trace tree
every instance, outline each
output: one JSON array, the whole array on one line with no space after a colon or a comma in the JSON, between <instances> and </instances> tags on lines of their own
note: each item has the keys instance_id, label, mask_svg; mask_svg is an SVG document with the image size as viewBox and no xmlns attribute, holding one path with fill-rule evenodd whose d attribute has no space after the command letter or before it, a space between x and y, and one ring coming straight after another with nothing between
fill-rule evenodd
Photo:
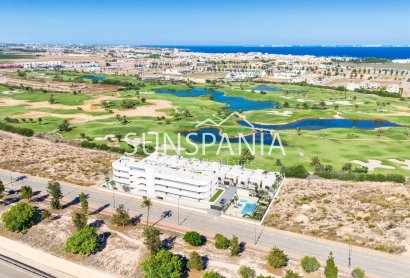
<instances>
[{"instance_id":1,"label":"tree","mask_svg":"<svg viewBox=\"0 0 410 278\"><path fill-rule=\"evenodd\" d=\"M187 265L189 269L199 270L200 271L204 269L202 257L196 252L194 251L192 252L191 252L188 263Z\"/></svg>"},{"instance_id":2,"label":"tree","mask_svg":"<svg viewBox=\"0 0 410 278\"><path fill-rule=\"evenodd\" d=\"M162 248L162 243L160 237L160 231L156 228L152 226L145 226L143 232L144 243L147 247L151 254L155 254L159 252Z\"/></svg>"},{"instance_id":3,"label":"tree","mask_svg":"<svg viewBox=\"0 0 410 278\"><path fill-rule=\"evenodd\" d=\"M67 239L64 250L65 252L70 253L85 255L89 255L93 253L97 250L98 246L98 236L96 228L87 226L80 230L76 232L71 236Z\"/></svg>"},{"instance_id":4,"label":"tree","mask_svg":"<svg viewBox=\"0 0 410 278\"><path fill-rule=\"evenodd\" d=\"M68 121L68 120L65 119L58 127L58 130L62 132L70 131L71 129L70 125Z\"/></svg>"},{"instance_id":5,"label":"tree","mask_svg":"<svg viewBox=\"0 0 410 278\"><path fill-rule=\"evenodd\" d=\"M56 181L50 181L48 184L47 191L52 197L51 204L51 208L54 209L60 209L61 207L60 201L63 197L63 195L61 189L61 185Z\"/></svg>"},{"instance_id":6,"label":"tree","mask_svg":"<svg viewBox=\"0 0 410 278\"><path fill-rule=\"evenodd\" d=\"M76 211L72 213L72 219L73 223L77 230L80 230L87 226L87 220L88 222L87 215L85 214L81 211Z\"/></svg>"},{"instance_id":7,"label":"tree","mask_svg":"<svg viewBox=\"0 0 410 278\"><path fill-rule=\"evenodd\" d=\"M6 230L14 232L22 232L24 233L35 224L36 214L36 209L32 207L28 204L24 202L22 202L10 208L7 212L3 213L1 218L4 223Z\"/></svg>"},{"instance_id":8,"label":"tree","mask_svg":"<svg viewBox=\"0 0 410 278\"><path fill-rule=\"evenodd\" d=\"M22 186L21 188L21 192L20 197L23 199L27 199L29 202L30 200L31 199L33 195L33 191L31 187L27 185L26 186Z\"/></svg>"},{"instance_id":9,"label":"tree","mask_svg":"<svg viewBox=\"0 0 410 278\"><path fill-rule=\"evenodd\" d=\"M333 254L331 251L326 262L326 267L325 265L324 273L326 278L337 278L338 274L338 269L336 265L335 264Z\"/></svg>"},{"instance_id":10,"label":"tree","mask_svg":"<svg viewBox=\"0 0 410 278\"><path fill-rule=\"evenodd\" d=\"M242 278L251 278L255 277L255 271L249 267L247 266L241 266L239 269L239 273Z\"/></svg>"},{"instance_id":11,"label":"tree","mask_svg":"<svg viewBox=\"0 0 410 278\"><path fill-rule=\"evenodd\" d=\"M3 182L0 180L0 198L4 197L3 196L3 192L4 194L5 188Z\"/></svg>"},{"instance_id":12,"label":"tree","mask_svg":"<svg viewBox=\"0 0 410 278\"><path fill-rule=\"evenodd\" d=\"M42 118L40 116L37 120L40 126L42 123Z\"/></svg>"},{"instance_id":13,"label":"tree","mask_svg":"<svg viewBox=\"0 0 410 278\"><path fill-rule=\"evenodd\" d=\"M116 134L115 136L120 144L121 141L122 135L120 134Z\"/></svg>"},{"instance_id":14,"label":"tree","mask_svg":"<svg viewBox=\"0 0 410 278\"><path fill-rule=\"evenodd\" d=\"M150 209L152 206L153 205L151 199L147 197L144 196L143 199L143 201L141 205L141 208L147 208L147 224L148 226L149 219L149 215Z\"/></svg>"},{"instance_id":15,"label":"tree","mask_svg":"<svg viewBox=\"0 0 410 278\"><path fill-rule=\"evenodd\" d=\"M299 274L291 270L287 270L285 275L284 278L302 278Z\"/></svg>"},{"instance_id":16,"label":"tree","mask_svg":"<svg viewBox=\"0 0 410 278\"><path fill-rule=\"evenodd\" d=\"M318 156L313 156L315 157L312 157L311 161L311 165L315 166L320 164L320 160Z\"/></svg>"},{"instance_id":17,"label":"tree","mask_svg":"<svg viewBox=\"0 0 410 278\"><path fill-rule=\"evenodd\" d=\"M86 215L88 214L88 195L83 192L82 191L79 195L80 202L81 208L82 213Z\"/></svg>"},{"instance_id":18,"label":"tree","mask_svg":"<svg viewBox=\"0 0 410 278\"><path fill-rule=\"evenodd\" d=\"M298 127L297 126L296 131L297 136L300 136L301 134L301 129L302 128Z\"/></svg>"},{"instance_id":19,"label":"tree","mask_svg":"<svg viewBox=\"0 0 410 278\"><path fill-rule=\"evenodd\" d=\"M161 250L156 254L150 256L147 260L142 263L142 269L144 273L144 277L149 278L156 278L160 277L163 278L167 277L172 278L177 278L181 277L182 273L182 260L171 252L166 250Z\"/></svg>"},{"instance_id":20,"label":"tree","mask_svg":"<svg viewBox=\"0 0 410 278\"><path fill-rule=\"evenodd\" d=\"M275 248L272 248L268 255L267 260L269 265L275 268L279 268L283 267L287 265L288 259L284 252L278 248L274 247Z\"/></svg>"},{"instance_id":21,"label":"tree","mask_svg":"<svg viewBox=\"0 0 410 278\"><path fill-rule=\"evenodd\" d=\"M224 236L221 234L216 234L214 238L215 240L215 247L218 249L225 249L229 248L230 243L228 238Z\"/></svg>"},{"instance_id":22,"label":"tree","mask_svg":"<svg viewBox=\"0 0 410 278\"><path fill-rule=\"evenodd\" d=\"M241 250L240 244L237 236L233 236L230 242L230 246L231 256L238 256L240 254Z\"/></svg>"},{"instance_id":23,"label":"tree","mask_svg":"<svg viewBox=\"0 0 410 278\"><path fill-rule=\"evenodd\" d=\"M313 257L305 256L301 259L301 265L305 272L306 271L308 273L313 272L319 269L320 265L316 258L312 256Z\"/></svg>"},{"instance_id":24,"label":"tree","mask_svg":"<svg viewBox=\"0 0 410 278\"><path fill-rule=\"evenodd\" d=\"M183 238L185 242L193 246L200 246L202 243L201 236L198 232L194 231L190 231L186 233L185 234Z\"/></svg>"},{"instance_id":25,"label":"tree","mask_svg":"<svg viewBox=\"0 0 410 278\"><path fill-rule=\"evenodd\" d=\"M250 150L246 148L247 149L242 150L241 157L240 155L239 161L239 165L243 165L247 162L254 160L255 157Z\"/></svg>"},{"instance_id":26,"label":"tree","mask_svg":"<svg viewBox=\"0 0 410 278\"><path fill-rule=\"evenodd\" d=\"M53 94L51 94L48 101L50 104L54 104L56 102L54 98Z\"/></svg>"},{"instance_id":27,"label":"tree","mask_svg":"<svg viewBox=\"0 0 410 278\"><path fill-rule=\"evenodd\" d=\"M206 271L202 277L203 278L223 278L223 276L216 272L212 271L208 271L207 273Z\"/></svg>"},{"instance_id":28,"label":"tree","mask_svg":"<svg viewBox=\"0 0 410 278\"><path fill-rule=\"evenodd\" d=\"M365 271L363 271L363 270L359 268L355 268L352 272L352 274L351 274L353 278L364 278L365 276Z\"/></svg>"},{"instance_id":29,"label":"tree","mask_svg":"<svg viewBox=\"0 0 410 278\"><path fill-rule=\"evenodd\" d=\"M120 225L124 227L125 226L128 224L130 217L128 211L129 210L126 210L123 204L120 204L116 209L116 213L113 215L111 220L114 225L120 226Z\"/></svg>"}]
</instances>

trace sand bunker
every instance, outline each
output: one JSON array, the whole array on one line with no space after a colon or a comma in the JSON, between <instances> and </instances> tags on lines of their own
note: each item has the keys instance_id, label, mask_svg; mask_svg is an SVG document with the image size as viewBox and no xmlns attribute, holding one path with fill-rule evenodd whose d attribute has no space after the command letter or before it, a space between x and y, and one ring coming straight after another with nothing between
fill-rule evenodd
<instances>
[{"instance_id":1,"label":"sand bunker","mask_svg":"<svg viewBox=\"0 0 410 278\"><path fill-rule=\"evenodd\" d=\"M290 111L285 111L281 112L277 111L269 111L266 113L270 114L275 115L285 116L288 117L292 115L292 112Z\"/></svg>"},{"instance_id":2,"label":"sand bunker","mask_svg":"<svg viewBox=\"0 0 410 278\"><path fill-rule=\"evenodd\" d=\"M116 109L112 109L113 113L109 113L101 106L96 106L102 102L100 101L111 100L117 100L119 99L108 96L98 96L98 97L85 101L83 105L75 106L86 112L107 112L107 114L95 116L84 113L66 114L62 114L38 111L34 111L12 116L16 118L27 118L50 117L69 119L71 123L82 123L90 121L111 118L118 114L122 116L133 117L140 116L163 117L170 117L164 112L156 111L162 109L174 108L171 102L166 100L149 100L145 105L132 109L124 110ZM23 105L28 108L42 108L63 109L70 110L74 109L74 106L59 104L49 104L48 101L36 102L29 102L25 100L18 100L11 98L0 98L0 106L12 106Z\"/></svg>"},{"instance_id":3,"label":"sand bunker","mask_svg":"<svg viewBox=\"0 0 410 278\"><path fill-rule=\"evenodd\" d=\"M407 160L407 159L403 161L395 159L389 159L389 161L395 163L404 165L401 168L408 170L410 170L410 160Z\"/></svg>"},{"instance_id":4,"label":"sand bunker","mask_svg":"<svg viewBox=\"0 0 410 278\"><path fill-rule=\"evenodd\" d=\"M352 160L351 162L355 164L357 164L368 168L369 171L373 171L377 168L390 169L395 169L395 167L387 165L383 165L381 161L379 160L368 160L368 163L360 161L361 160Z\"/></svg>"}]
</instances>

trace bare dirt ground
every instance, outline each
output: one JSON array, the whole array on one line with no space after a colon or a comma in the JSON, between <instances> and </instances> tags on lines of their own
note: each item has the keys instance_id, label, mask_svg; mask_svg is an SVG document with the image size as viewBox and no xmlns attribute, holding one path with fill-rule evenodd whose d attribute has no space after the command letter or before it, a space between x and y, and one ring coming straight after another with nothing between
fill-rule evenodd
<instances>
[{"instance_id":1,"label":"bare dirt ground","mask_svg":"<svg viewBox=\"0 0 410 278\"><path fill-rule=\"evenodd\" d=\"M119 110L121 109L112 109L112 113L105 115L101 115L95 116L83 113L67 114L61 114L38 111L34 111L22 114L14 115L15 118L28 118L53 117L71 119L71 123L82 123L95 120L111 118L118 114L122 116L132 117L136 116L169 117L165 112L157 111L163 109L173 109L174 107L170 101L157 99L159 100L150 100L146 102L146 105L140 106L133 109ZM18 100L11 98L0 98L0 106L10 106L23 105L29 108L35 109L36 108L43 108L62 109L71 110L75 108L72 106L60 104L51 104L47 101L37 102L31 102L24 100ZM90 100L86 100L83 105L76 106L82 110L80 111L91 112L108 112L101 106L95 106L105 100L117 100L117 98L108 96L102 96L100 95Z\"/></svg>"},{"instance_id":2,"label":"bare dirt ground","mask_svg":"<svg viewBox=\"0 0 410 278\"><path fill-rule=\"evenodd\" d=\"M0 168L25 173L36 176L59 180L86 186L94 185L103 181L103 169L111 167L111 162L119 157L119 154L95 150L91 150L69 145L64 143L54 143L45 139L33 138L29 138L13 134L0 131Z\"/></svg>"},{"instance_id":3,"label":"bare dirt ground","mask_svg":"<svg viewBox=\"0 0 410 278\"><path fill-rule=\"evenodd\" d=\"M4 75L0 75L0 83L15 86L21 86L30 87L34 89L51 91L56 92L70 92L79 91L86 94L100 94L102 93L116 91L123 87L115 85L107 85L87 83L60 82L56 81L50 81L50 80L43 82L22 79L11 77Z\"/></svg>"},{"instance_id":4,"label":"bare dirt ground","mask_svg":"<svg viewBox=\"0 0 410 278\"><path fill-rule=\"evenodd\" d=\"M382 251L410 256L410 190L409 185L399 185L391 183L355 182L316 179L310 180L287 179L265 221L265 225L281 229L367 247Z\"/></svg>"},{"instance_id":5,"label":"bare dirt ground","mask_svg":"<svg viewBox=\"0 0 410 278\"><path fill-rule=\"evenodd\" d=\"M46 252L69 260L74 262L122 277L143 277L140 267L141 263L150 255L143 242L142 235L143 224L137 222L133 224L124 228L112 226L109 216L101 214L90 214L88 221L89 225L96 227L100 236L101 248L96 253L88 257L64 253L64 246L67 239L75 230L71 218L74 207L70 207L57 211L53 211L53 220L45 220L32 227L26 234L18 234L5 231L0 224L0 235L10 238ZM283 277L286 270L290 269L299 273L303 273L298 262L290 261L287 267L283 269L273 269L266 264L266 254L252 251L247 249L238 257L231 257L228 250L219 250L214 247L212 241L208 240L204 246L198 247L188 246L183 240L181 235L173 232L163 230L161 236L164 246L174 253L187 257L192 251L196 251L205 259L206 265L205 271L216 271L225 277L240 277L238 270L242 264L250 267L258 274L274 277ZM36 201L35 197L31 204L41 208L48 208L47 202ZM189 277L202 277L204 271L189 271ZM322 269L305 277L316 278L323 277ZM10 207L0 204L0 215ZM347 277L345 274L338 277Z\"/></svg>"}]
</instances>

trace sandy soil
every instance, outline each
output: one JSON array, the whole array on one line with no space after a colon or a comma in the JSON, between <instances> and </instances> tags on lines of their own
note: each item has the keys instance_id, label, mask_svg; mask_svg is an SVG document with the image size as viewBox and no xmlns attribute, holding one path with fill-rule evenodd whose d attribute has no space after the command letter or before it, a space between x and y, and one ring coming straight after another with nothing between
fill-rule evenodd
<instances>
[{"instance_id":1,"label":"sandy soil","mask_svg":"<svg viewBox=\"0 0 410 278\"><path fill-rule=\"evenodd\" d=\"M142 241L142 224L138 223L124 228L112 226L108 215L97 214L89 215L88 225L96 226L103 242L105 241L105 246L95 254L87 257L69 254L65 254L63 250L66 240L75 230L71 218L71 213L76 208L70 207L54 212L55 220L45 220L34 226L25 234L17 234L4 231L4 229L0 229L0 234L57 256L67 259L76 263L90 267L122 277L142 277L143 275L140 270L140 265L149 255L148 251ZM231 257L228 250L219 250L214 247L211 239L202 247L192 247L183 242L182 235L164 230L161 235L162 242L174 253L188 258L192 250L197 252L207 260L206 271L216 271L225 277L240 277L238 270L242 264L250 267L258 274L269 275L273 277L283 277L287 269L302 273L299 263L291 261L285 269L273 269L266 264L266 254L252 251L247 249L238 257ZM189 271L189 277L202 277L204 271ZM48 203L35 201L31 204L43 208L48 208ZM318 278L323 276L321 270L304 277ZM0 204L0 214L9 208ZM338 277L347 277L345 274Z\"/></svg>"},{"instance_id":2,"label":"sandy soil","mask_svg":"<svg viewBox=\"0 0 410 278\"><path fill-rule=\"evenodd\" d=\"M382 183L362 182L358 183L332 180L323 180L319 179L309 180L286 179L283 187L277 199L265 221L266 225L281 229L353 244L393 253L400 253L410 257L410 189L408 185L400 185L389 183Z\"/></svg>"},{"instance_id":3,"label":"sandy soil","mask_svg":"<svg viewBox=\"0 0 410 278\"><path fill-rule=\"evenodd\" d=\"M61 143L54 143L44 139L34 138L29 138L0 131L0 168L44 177L52 179L56 179L82 185L88 186L97 184L103 181L102 170L111 166L111 161L118 159L120 155L107 152L86 149Z\"/></svg>"},{"instance_id":4,"label":"sandy soil","mask_svg":"<svg viewBox=\"0 0 410 278\"><path fill-rule=\"evenodd\" d=\"M175 108L170 101L157 99L159 100L151 100L147 101L146 105L140 106L134 109L121 110L119 109L112 109L113 113L95 116L84 113L66 114L61 114L37 111L34 111L22 114L14 115L15 118L25 118L54 117L69 119L72 119L70 123L82 123L95 120L111 118L118 114L129 117L138 116L169 117L165 112L157 111L162 109ZM65 109L70 110L77 108L76 107L62 104L51 104L47 101L37 102L31 102L24 100L16 100L12 98L0 98L0 106L10 106L23 105L31 109L40 108ZM116 100L118 99L108 96L96 96L94 99L86 100L83 105L76 106L87 112L108 112L101 106L95 106L105 100Z\"/></svg>"},{"instance_id":5,"label":"sandy soil","mask_svg":"<svg viewBox=\"0 0 410 278\"><path fill-rule=\"evenodd\" d=\"M108 92L116 91L123 87L115 85L107 85L87 83L61 82L48 80L44 82L29 80L22 79L11 77L4 75L0 75L0 83L2 83L14 86L19 86L32 87L33 89L44 90L55 92L67 92L80 91L81 93L92 94L98 94Z\"/></svg>"}]
</instances>

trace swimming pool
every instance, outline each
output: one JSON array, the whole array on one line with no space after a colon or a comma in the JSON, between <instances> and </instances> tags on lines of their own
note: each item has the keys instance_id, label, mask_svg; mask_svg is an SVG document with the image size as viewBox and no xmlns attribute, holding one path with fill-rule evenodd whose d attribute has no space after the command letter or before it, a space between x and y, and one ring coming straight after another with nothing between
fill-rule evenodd
<instances>
[{"instance_id":1,"label":"swimming pool","mask_svg":"<svg viewBox=\"0 0 410 278\"><path fill-rule=\"evenodd\" d=\"M255 203L249 203L247 202L241 211L241 214L244 215L248 214L251 215L253 214L257 207L257 204Z\"/></svg>"},{"instance_id":2,"label":"swimming pool","mask_svg":"<svg viewBox=\"0 0 410 278\"><path fill-rule=\"evenodd\" d=\"M257 206L257 204L255 203L247 202L249 201L245 199L241 199L237 202L237 206L241 208L242 208L241 213L242 215L246 215L247 214L252 215L255 210L256 210Z\"/></svg>"}]
</instances>

